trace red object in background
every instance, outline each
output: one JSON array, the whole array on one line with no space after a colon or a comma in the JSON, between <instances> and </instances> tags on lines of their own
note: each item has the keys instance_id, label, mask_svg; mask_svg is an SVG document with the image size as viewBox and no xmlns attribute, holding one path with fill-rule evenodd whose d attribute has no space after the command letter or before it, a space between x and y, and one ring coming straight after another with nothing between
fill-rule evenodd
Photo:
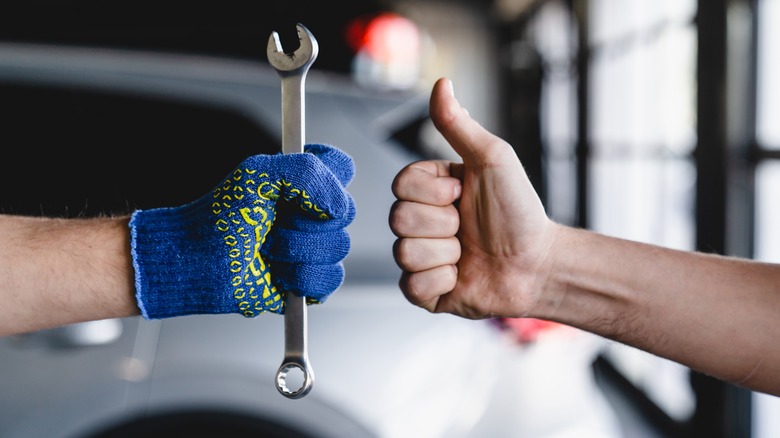
<instances>
[{"instance_id":1,"label":"red object in background","mask_svg":"<svg viewBox=\"0 0 780 438\"><path fill-rule=\"evenodd\" d=\"M356 18L347 27L345 36L348 44L355 53L365 52L373 59L383 62L394 62L415 60L419 55L421 42L420 31L414 22L400 15L389 12Z\"/></svg>"},{"instance_id":2,"label":"red object in background","mask_svg":"<svg viewBox=\"0 0 780 438\"><path fill-rule=\"evenodd\" d=\"M499 328L512 334L519 343L525 344L535 342L541 333L548 330L561 327L561 324L554 322L531 318L497 318L494 321Z\"/></svg>"}]
</instances>

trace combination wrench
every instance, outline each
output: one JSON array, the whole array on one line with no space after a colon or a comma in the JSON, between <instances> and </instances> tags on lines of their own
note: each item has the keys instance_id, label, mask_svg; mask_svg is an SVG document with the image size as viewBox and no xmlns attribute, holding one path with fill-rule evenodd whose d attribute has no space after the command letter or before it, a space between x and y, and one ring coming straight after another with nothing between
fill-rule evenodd
<instances>
[{"instance_id":1,"label":"combination wrench","mask_svg":"<svg viewBox=\"0 0 780 438\"><path fill-rule=\"evenodd\" d=\"M306 74L318 55L318 43L309 30L300 23L296 25L299 42L299 46L294 52L284 53L278 33L274 31L269 38L267 48L268 61L281 78L282 135L282 154L303 152L305 133L305 94L304 89ZM307 349L307 332L308 328L306 299L297 295L290 291L286 291L284 309L285 354L276 375L276 387L281 394L289 398L296 399L304 396L311 390L314 380L314 374L309 361ZM303 380L300 387L288 387L288 374L295 369L303 373Z\"/></svg>"}]
</instances>

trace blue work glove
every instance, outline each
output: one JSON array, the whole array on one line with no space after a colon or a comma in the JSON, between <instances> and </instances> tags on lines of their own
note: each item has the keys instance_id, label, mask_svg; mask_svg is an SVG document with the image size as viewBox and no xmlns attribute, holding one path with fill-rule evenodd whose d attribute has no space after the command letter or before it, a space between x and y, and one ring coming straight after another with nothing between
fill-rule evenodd
<instances>
[{"instance_id":1,"label":"blue work glove","mask_svg":"<svg viewBox=\"0 0 780 438\"><path fill-rule=\"evenodd\" d=\"M274 277L277 288L284 291L292 291L307 298L308 303L324 302L331 293L342 284L344 276L343 260L349 251L349 236L345 229L355 217L355 207L352 197L346 194L348 204L346 214L330 217L325 221L292 203L282 203L278 205L276 221L267 237L263 252L268 260L273 266ZM306 145L306 151L316 156L333 174L343 187L347 187L354 177L354 165L351 157L334 147L318 144Z\"/></svg>"},{"instance_id":2,"label":"blue work glove","mask_svg":"<svg viewBox=\"0 0 780 438\"><path fill-rule=\"evenodd\" d=\"M355 217L354 201L346 189L354 174L354 162L348 155L333 146L313 144L305 146L305 153L252 156L246 159L211 192L194 202L178 207L134 211L130 221L132 259L135 270L136 300L143 316L150 319L196 314L239 313L251 318L265 312L284 313L284 293L291 292L307 298L308 303L322 303L342 284L344 276L343 260L349 251L350 239L345 229Z\"/></svg>"}]
</instances>

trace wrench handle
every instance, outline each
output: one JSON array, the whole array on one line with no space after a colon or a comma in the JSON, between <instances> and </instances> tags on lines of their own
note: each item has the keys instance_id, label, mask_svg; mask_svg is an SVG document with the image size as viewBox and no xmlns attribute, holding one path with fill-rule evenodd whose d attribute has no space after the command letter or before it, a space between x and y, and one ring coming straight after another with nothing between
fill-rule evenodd
<instances>
[{"instance_id":1,"label":"wrench handle","mask_svg":"<svg viewBox=\"0 0 780 438\"><path fill-rule=\"evenodd\" d=\"M281 394L289 398L296 399L304 396L311 390L314 380L314 374L309 362L307 350L308 336L307 308L306 299L298 296L287 290L285 296L284 330L285 336L285 355L276 375L276 387ZM281 81L282 91L282 154L303 152L305 133L305 95L304 90L305 72L297 75L283 76ZM302 374L302 382L298 385L289 385L289 374L292 370Z\"/></svg>"},{"instance_id":2,"label":"wrench handle","mask_svg":"<svg viewBox=\"0 0 780 438\"><path fill-rule=\"evenodd\" d=\"M298 75L286 76L281 78L282 114L282 153L286 154L303 152L305 133L305 94L304 92L305 72Z\"/></svg>"}]
</instances>

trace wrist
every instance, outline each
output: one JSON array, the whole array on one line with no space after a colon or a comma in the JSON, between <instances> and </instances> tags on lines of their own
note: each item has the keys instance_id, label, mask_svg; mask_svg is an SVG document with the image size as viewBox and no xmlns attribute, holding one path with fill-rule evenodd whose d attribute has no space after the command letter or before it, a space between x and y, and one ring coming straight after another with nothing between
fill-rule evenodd
<instances>
[{"instance_id":1,"label":"wrist","mask_svg":"<svg viewBox=\"0 0 780 438\"><path fill-rule=\"evenodd\" d=\"M551 320L606 336L613 337L627 329L626 324L637 318L632 317L638 302L637 290L640 279L620 266L627 263L626 252L620 249L624 241L582 229L562 225L558 225L552 251L553 255L550 270L542 292L543 299L539 299L538 317Z\"/></svg>"}]
</instances>

